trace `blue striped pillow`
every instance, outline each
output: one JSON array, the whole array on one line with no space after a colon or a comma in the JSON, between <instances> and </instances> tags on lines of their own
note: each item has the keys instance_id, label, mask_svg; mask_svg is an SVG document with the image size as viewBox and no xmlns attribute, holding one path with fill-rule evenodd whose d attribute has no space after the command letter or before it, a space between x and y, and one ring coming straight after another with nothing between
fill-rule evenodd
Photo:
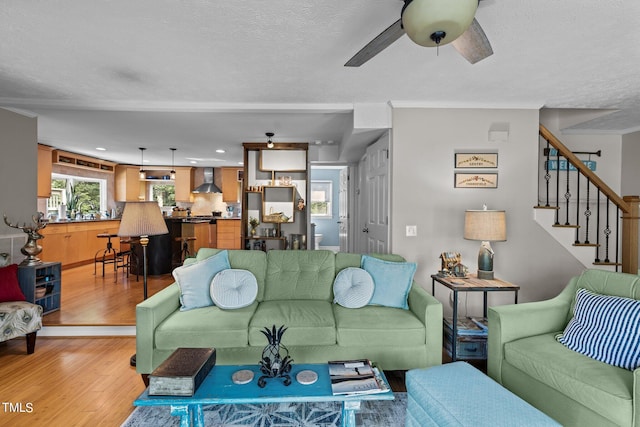
<instances>
[{"instance_id":1,"label":"blue striped pillow","mask_svg":"<svg viewBox=\"0 0 640 427\"><path fill-rule=\"evenodd\" d=\"M555 338L570 349L595 359L612 365L631 370L640 367L640 301L628 298L596 294L584 289L578 289L573 317L562 334Z\"/></svg>"}]
</instances>

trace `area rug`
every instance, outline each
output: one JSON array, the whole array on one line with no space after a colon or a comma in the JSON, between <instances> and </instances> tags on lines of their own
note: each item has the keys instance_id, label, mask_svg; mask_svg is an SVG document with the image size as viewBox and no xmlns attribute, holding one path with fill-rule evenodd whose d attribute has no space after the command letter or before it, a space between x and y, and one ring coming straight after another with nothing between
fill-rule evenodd
<instances>
[{"instance_id":1,"label":"area rug","mask_svg":"<svg viewBox=\"0 0 640 427\"><path fill-rule=\"evenodd\" d=\"M297 403L208 405L204 407L205 426L232 426L277 427L293 426L304 427L329 427L340 426L341 412L341 404L337 402L325 402L321 403ZM407 397L406 393L396 392L394 401L364 401L360 410L356 412L356 424L360 426L382 426L387 427L404 426ZM146 427L179 426L179 418L171 415L168 407L137 407L128 418L120 427Z\"/></svg>"}]
</instances>

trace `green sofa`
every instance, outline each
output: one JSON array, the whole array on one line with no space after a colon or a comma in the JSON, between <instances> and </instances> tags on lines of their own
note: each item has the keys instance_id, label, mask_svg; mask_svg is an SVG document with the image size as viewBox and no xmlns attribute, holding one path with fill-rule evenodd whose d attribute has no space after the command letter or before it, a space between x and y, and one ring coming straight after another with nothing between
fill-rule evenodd
<instances>
[{"instance_id":1,"label":"green sofa","mask_svg":"<svg viewBox=\"0 0 640 427\"><path fill-rule=\"evenodd\" d=\"M585 427L626 426L640 427L640 369L631 371L601 362L570 350L554 338L563 331L572 317L577 289L582 288L598 294L618 296L640 300L640 278L634 275L596 270L587 270L579 276L572 278L564 290L555 298L544 301L489 308L488 357L488 374L502 385L564 425Z\"/></svg>"},{"instance_id":2,"label":"green sofa","mask_svg":"<svg viewBox=\"0 0 640 427\"><path fill-rule=\"evenodd\" d=\"M228 255L231 268L250 270L258 281L258 294L255 302L247 307L231 310L222 310L214 305L180 312L179 289L176 282L136 306L136 370L145 378L178 347L216 347L218 364L258 364L267 341L261 330L265 327L285 325L289 328L282 339L295 363L318 363L341 359L368 358L387 370L403 370L442 364L442 304L414 282L408 296L409 310L370 305L355 309L348 309L333 303L333 282L336 274L346 267L360 267L361 255L320 250L314 251L271 251L229 250ZM198 252L195 260L201 260L219 253L218 249L202 248ZM374 255L388 261L405 261L400 255Z\"/></svg>"}]
</instances>

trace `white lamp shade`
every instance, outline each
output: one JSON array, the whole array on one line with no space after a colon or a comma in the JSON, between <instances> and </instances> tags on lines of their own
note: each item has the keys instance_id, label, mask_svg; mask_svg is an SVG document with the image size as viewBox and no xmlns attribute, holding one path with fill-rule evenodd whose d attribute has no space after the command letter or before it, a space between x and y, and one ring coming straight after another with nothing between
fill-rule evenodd
<instances>
[{"instance_id":1,"label":"white lamp shade","mask_svg":"<svg viewBox=\"0 0 640 427\"><path fill-rule=\"evenodd\" d=\"M439 45L444 45L453 41L465 32L472 22L478 5L478 0L413 0L404 10L402 17L403 28L412 41L421 46L434 47L438 44L430 36L436 32L441 31L447 33Z\"/></svg>"},{"instance_id":2,"label":"white lamp shade","mask_svg":"<svg viewBox=\"0 0 640 427\"><path fill-rule=\"evenodd\" d=\"M489 241L506 241L506 216L505 211L491 210L466 210L465 215L464 238L468 240Z\"/></svg>"},{"instance_id":3,"label":"white lamp shade","mask_svg":"<svg viewBox=\"0 0 640 427\"><path fill-rule=\"evenodd\" d=\"M168 234L168 229L160 209L157 202L151 201L147 202L126 202L120 224L118 236L129 236L133 237L142 236L148 236L164 234Z\"/></svg>"}]
</instances>

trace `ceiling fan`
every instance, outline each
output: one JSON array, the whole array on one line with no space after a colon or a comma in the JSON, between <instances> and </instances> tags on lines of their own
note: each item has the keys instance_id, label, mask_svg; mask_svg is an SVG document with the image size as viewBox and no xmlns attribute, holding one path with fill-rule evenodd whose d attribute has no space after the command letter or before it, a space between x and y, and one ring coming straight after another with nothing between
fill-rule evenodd
<instances>
[{"instance_id":1,"label":"ceiling fan","mask_svg":"<svg viewBox=\"0 0 640 427\"><path fill-rule=\"evenodd\" d=\"M404 5L401 12L401 18L390 26L370 42L350 59L344 66L355 67L360 66L375 56L406 33L412 41L422 46L431 47L437 47L451 43L458 52L472 64L477 62L493 54L491 46L483 30L475 17L475 13L478 6L479 0L404 0Z\"/></svg>"}]
</instances>

